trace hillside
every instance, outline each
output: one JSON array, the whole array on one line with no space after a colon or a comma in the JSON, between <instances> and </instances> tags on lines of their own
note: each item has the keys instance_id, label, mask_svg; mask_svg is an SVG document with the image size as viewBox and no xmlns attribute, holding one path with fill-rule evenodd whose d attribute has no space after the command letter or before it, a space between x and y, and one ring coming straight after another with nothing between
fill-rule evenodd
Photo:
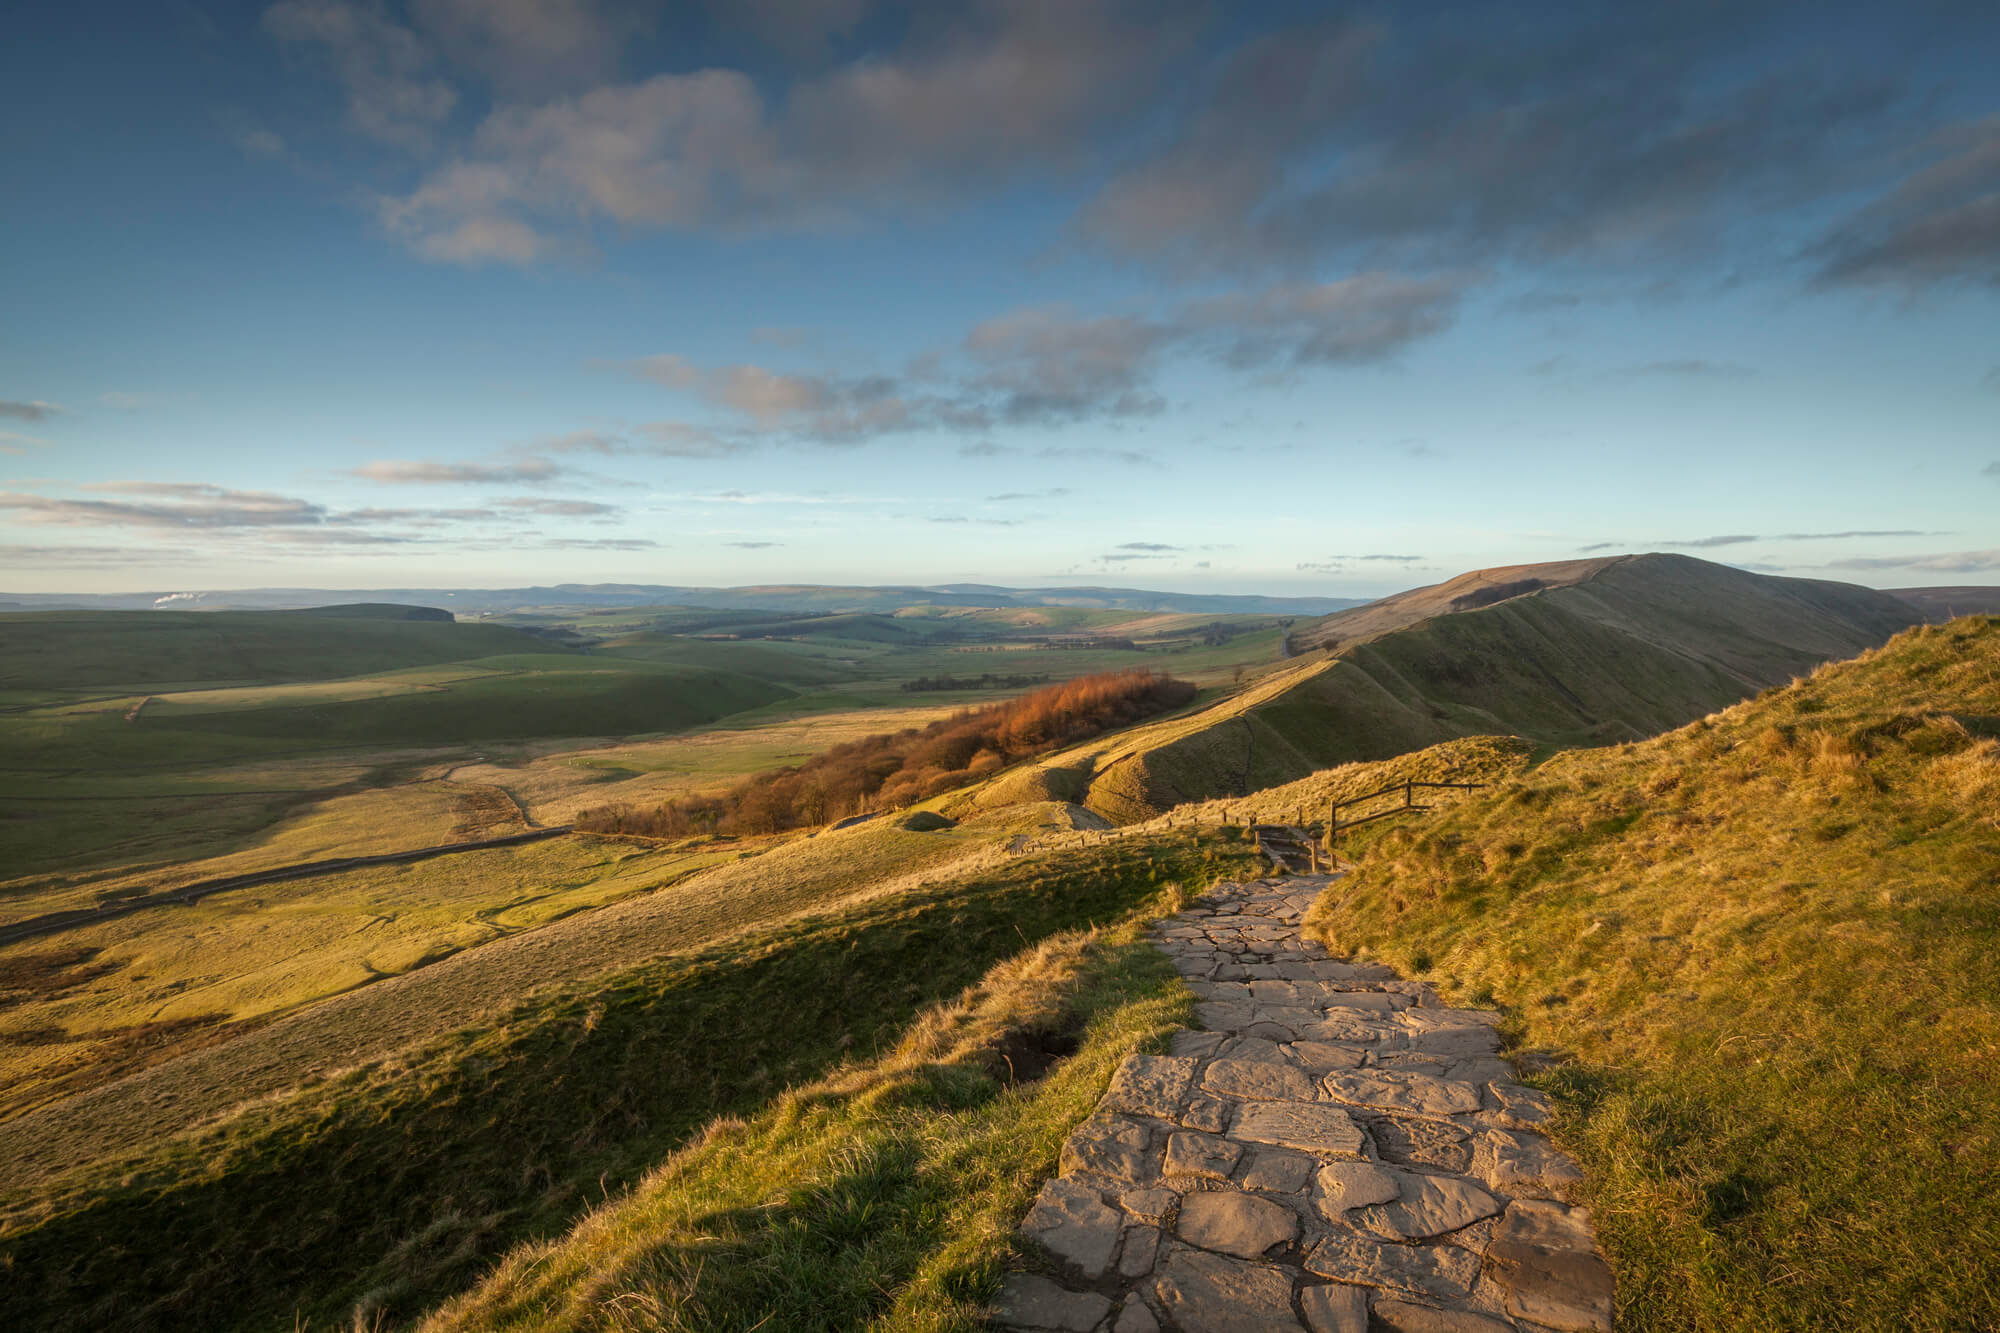
<instances>
[{"instance_id":1,"label":"hillside","mask_svg":"<svg viewBox=\"0 0 2000 1333\"><path fill-rule=\"evenodd\" d=\"M1885 590L1891 595L1914 606L1929 623L1941 623L1962 615L1975 614L2000 614L2000 586L1941 586L1891 589Z\"/></svg>"},{"instance_id":2,"label":"hillside","mask_svg":"<svg viewBox=\"0 0 2000 1333\"><path fill-rule=\"evenodd\" d=\"M1307 923L1337 952L1361 951L1504 1010L1520 1044L1554 1069L1543 1081L1562 1103L1561 1134L1587 1167L1595 1218L1618 1274L1622 1330L1967 1330L2000 1327L1992 1260L2000 1241L2000 789L2000 620L1976 617L1900 634L1886 646L1644 743L1570 752L1449 808L1381 834L1360 856L1351 892Z\"/></svg>"},{"instance_id":3,"label":"hillside","mask_svg":"<svg viewBox=\"0 0 2000 1333\"><path fill-rule=\"evenodd\" d=\"M1141 819L1182 801L1246 793L1344 762L1381 759L1470 734L1515 734L1555 747L1635 740L1684 723L1815 667L1880 643L1919 618L1910 606L1886 595L1850 585L1765 577L1681 556L1647 555L1481 571L1295 629L1293 643L1330 649L1205 710L1053 757L1016 786L1076 801L1116 820Z\"/></svg>"},{"instance_id":4,"label":"hillside","mask_svg":"<svg viewBox=\"0 0 2000 1333\"><path fill-rule=\"evenodd\" d=\"M134 611L35 611L0 613L0 691L132 688L139 685L284 682L328 679L512 653L550 652L545 640L514 627L450 623L450 618L392 616L386 608L345 606L299 612L222 612L184 615Z\"/></svg>"}]
</instances>

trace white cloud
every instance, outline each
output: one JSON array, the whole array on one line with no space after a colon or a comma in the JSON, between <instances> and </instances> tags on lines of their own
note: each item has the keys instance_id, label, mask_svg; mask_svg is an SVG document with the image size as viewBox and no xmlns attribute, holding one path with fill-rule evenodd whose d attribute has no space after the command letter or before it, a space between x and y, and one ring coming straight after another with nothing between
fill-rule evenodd
<instances>
[{"instance_id":1,"label":"white cloud","mask_svg":"<svg viewBox=\"0 0 2000 1333\"><path fill-rule=\"evenodd\" d=\"M359 131L383 142L407 148L426 148L458 102L456 90L432 72L432 55L414 32L390 20L382 10L336 0L282 0L265 11L262 25L276 40L296 48L315 48L324 55L347 90L349 120Z\"/></svg>"}]
</instances>

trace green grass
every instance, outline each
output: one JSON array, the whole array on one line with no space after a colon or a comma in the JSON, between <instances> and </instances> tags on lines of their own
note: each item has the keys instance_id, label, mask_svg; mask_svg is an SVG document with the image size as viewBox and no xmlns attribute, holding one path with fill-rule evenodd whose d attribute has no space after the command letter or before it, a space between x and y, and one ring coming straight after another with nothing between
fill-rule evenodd
<instances>
[{"instance_id":1,"label":"green grass","mask_svg":"<svg viewBox=\"0 0 2000 1333\"><path fill-rule=\"evenodd\" d=\"M1504 786L1375 837L1347 894L1308 922L1332 946L1431 970L1457 996L1502 1004L1518 1043L1571 1057L1544 1080L1564 1108L1560 1135L1585 1163L1599 1231L1618 1273L1621 1329L1631 1330L1979 1329L2000 1326L1991 1258L2000 1243L2000 881L2000 620L1972 618L1899 636L1884 648L1645 743L1560 754Z\"/></svg>"},{"instance_id":2,"label":"green grass","mask_svg":"<svg viewBox=\"0 0 2000 1333\"><path fill-rule=\"evenodd\" d=\"M512 627L278 612L60 612L0 612L0 688L63 690L160 688L174 684L325 679L511 652L547 652L544 641Z\"/></svg>"},{"instance_id":3,"label":"green grass","mask_svg":"<svg viewBox=\"0 0 2000 1333\"><path fill-rule=\"evenodd\" d=\"M1166 961L1127 926L1055 936L997 967L960 998L920 1016L892 1054L791 1092L746 1120L724 1120L621 1197L595 1210L560 1240L521 1247L473 1291L424 1323L428 1330L708 1330L721 1328L971 1330L1004 1262L1015 1257L1014 1228L1044 1179L1054 1172L1064 1136L1092 1109L1124 1055L1157 1048L1189 1019L1190 997ZM1079 1047L1038 1082L1005 1083L1002 1048L1031 1049L1069 1032ZM1179 905L1171 892L1138 909L1141 918Z\"/></svg>"},{"instance_id":4,"label":"green grass","mask_svg":"<svg viewBox=\"0 0 2000 1333\"><path fill-rule=\"evenodd\" d=\"M1151 846L1113 846L1051 862L1026 857L859 902L540 999L487 1027L246 1110L221 1126L163 1142L154 1153L70 1176L65 1190L13 1211L0 1245L0 1263L37 1281L0 1285L0 1319L33 1328L272 1327L298 1312L321 1321L343 1318L356 1303L405 1316L469 1283L507 1243L560 1231L603 1190L631 1181L716 1114L749 1113L786 1087L822 1076L842 1059L890 1050L913 1015L972 984L995 963L1052 934L1119 920L1169 882L1205 881L1247 862L1184 838Z\"/></svg>"}]
</instances>

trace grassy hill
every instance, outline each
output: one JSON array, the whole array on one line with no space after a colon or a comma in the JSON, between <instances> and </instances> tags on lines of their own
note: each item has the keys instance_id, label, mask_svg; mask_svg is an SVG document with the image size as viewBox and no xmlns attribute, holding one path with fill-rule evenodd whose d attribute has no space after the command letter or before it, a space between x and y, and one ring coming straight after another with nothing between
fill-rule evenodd
<instances>
[{"instance_id":1,"label":"grassy hill","mask_svg":"<svg viewBox=\"0 0 2000 1333\"><path fill-rule=\"evenodd\" d=\"M1472 734L1515 734L1552 747L1632 740L1673 727L1814 667L1879 643L1919 618L1911 607L1889 596L1849 585L1769 578L1679 556L1649 555L1485 571L1333 616L1292 633L1293 645L1324 645L1338 656L1308 659L1206 709L1054 757L1016 781L1021 790L1080 801L1115 821L1142 819L1183 801L1244 794L1349 761L1378 760Z\"/></svg>"},{"instance_id":2,"label":"grassy hill","mask_svg":"<svg viewBox=\"0 0 2000 1333\"><path fill-rule=\"evenodd\" d=\"M1520 1046L1564 1057L1544 1081L1563 1104L1562 1136L1585 1162L1597 1222L1619 1276L1621 1329L1634 1330L1978 1329L2000 1327L1992 1260L2000 1244L2000 812L2000 619L1972 618L1903 633L1881 648L1647 742L1563 753L1514 780L1379 837L1361 857L1352 889L1308 923L1336 951L1359 951L1435 979L1460 997L1503 1005Z\"/></svg>"},{"instance_id":3,"label":"grassy hill","mask_svg":"<svg viewBox=\"0 0 2000 1333\"><path fill-rule=\"evenodd\" d=\"M311 612L244 612L176 613L133 611L0 613L0 691L159 688L170 685L320 680L510 653L547 652L548 644L523 630L496 625L460 624L392 615L412 608L337 607Z\"/></svg>"}]
</instances>

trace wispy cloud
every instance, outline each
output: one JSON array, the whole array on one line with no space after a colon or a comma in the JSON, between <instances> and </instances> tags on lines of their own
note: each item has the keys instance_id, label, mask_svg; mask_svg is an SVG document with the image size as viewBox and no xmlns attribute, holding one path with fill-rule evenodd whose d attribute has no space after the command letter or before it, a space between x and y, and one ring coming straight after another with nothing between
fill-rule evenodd
<instances>
[{"instance_id":1,"label":"wispy cloud","mask_svg":"<svg viewBox=\"0 0 2000 1333\"><path fill-rule=\"evenodd\" d=\"M1695 549L1713 548L1750 543L1761 539L1755 534L1725 534L1693 539L1678 539L1661 541L1659 545Z\"/></svg>"},{"instance_id":2,"label":"wispy cloud","mask_svg":"<svg viewBox=\"0 0 2000 1333\"><path fill-rule=\"evenodd\" d=\"M1983 572L2000 570L2000 548L1976 551L1937 553L1905 556L1849 558L1832 562L1828 568L1861 570L1905 569L1955 573Z\"/></svg>"},{"instance_id":3,"label":"wispy cloud","mask_svg":"<svg viewBox=\"0 0 2000 1333\"><path fill-rule=\"evenodd\" d=\"M776 541L755 540L753 541L732 541L723 543L723 545L734 548L748 550L757 550L775 548L784 544Z\"/></svg>"},{"instance_id":4,"label":"wispy cloud","mask_svg":"<svg viewBox=\"0 0 2000 1333\"><path fill-rule=\"evenodd\" d=\"M530 459L511 463L456 463L433 461L373 461L353 470L352 475L382 484L462 484L503 485L547 481L559 475L564 470L547 460Z\"/></svg>"},{"instance_id":5,"label":"wispy cloud","mask_svg":"<svg viewBox=\"0 0 2000 1333\"><path fill-rule=\"evenodd\" d=\"M86 489L147 498L128 500L67 499L15 492L0 492L0 508L16 513L23 521L39 524L78 526L132 526L161 530L268 528L320 525L328 519L325 507L304 500L265 492L236 490L205 484L117 482L93 484Z\"/></svg>"},{"instance_id":6,"label":"wispy cloud","mask_svg":"<svg viewBox=\"0 0 2000 1333\"><path fill-rule=\"evenodd\" d=\"M43 401L0 400L0 417L37 422L62 414L64 410L58 405Z\"/></svg>"},{"instance_id":7,"label":"wispy cloud","mask_svg":"<svg viewBox=\"0 0 2000 1333\"><path fill-rule=\"evenodd\" d=\"M576 517L605 517L614 516L622 512L619 506L594 501L530 498L515 498L494 501L495 508L534 513L547 516Z\"/></svg>"},{"instance_id":8,"label":"wispy cloud","mask_svg":"<svg viewBox=\"0 0 2000 1333\"><path fill-rule=\"evenodd\" d=\"M1129 542L1120 544L1116 549L1123 551L1156 552L1175 552L1186 549L1180 546L1160 543L1144 542Z\"/></svg>"},{"instance_id":9,"label":"wispy cloud","mask_svg":"<svg viewBox=\"0 0 2000 1333\"><path fill-rule=\"evenodd\" d=\"M1742 380L1755 377L1757 372L1749 367L1734 363L1695 358L1683 358L1656 361L1615 369L1603 373L1608 378L1649 378Z\"/></svg>"},{"instance_id":10,"label":"wispy cloud","mask_svg":"<svg viewBox=\"0 0 2000 1333\"><path fill-rule=\"evenodd\" d=\"M989 503L1005 503L1065 497L1073 492L1069 487L1056 487L1034 492L1008 492L986 496L985 500Z\"/></svg>"}]
</instances>

